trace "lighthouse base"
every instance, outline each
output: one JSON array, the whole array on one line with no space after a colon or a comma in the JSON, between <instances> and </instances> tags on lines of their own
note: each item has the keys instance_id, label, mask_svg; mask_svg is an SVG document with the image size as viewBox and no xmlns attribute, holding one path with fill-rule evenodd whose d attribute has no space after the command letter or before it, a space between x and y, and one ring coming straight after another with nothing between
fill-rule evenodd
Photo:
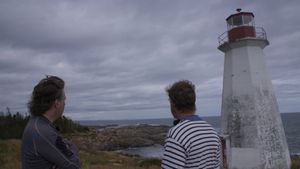
<instances>
[{"instance_id":1,"label":"lighthouse base","mask_svg":"<svg viewBox=\"0 0 300 169\"><path fill-rule=\"evenodd\" d=\"M258 149L250 148L231 148L231 156L232 160L230 168L247 169L261 169L264 167L260 165L260 152Z\"/></svg>"}]
</instances>

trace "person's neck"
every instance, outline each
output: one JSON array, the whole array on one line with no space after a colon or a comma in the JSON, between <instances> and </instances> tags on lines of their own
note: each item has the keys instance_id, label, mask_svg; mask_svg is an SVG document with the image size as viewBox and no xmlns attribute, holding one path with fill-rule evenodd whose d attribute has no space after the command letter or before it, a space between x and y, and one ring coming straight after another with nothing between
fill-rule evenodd
<instances>
[{"instance_id":1,"label":"person's neck","mask_svg":"<svg viewBox=\"0 0 300 169\"><path fill-rule=\"evenodd\" d=\"M175 118L179 120L180 120L188 116L195 115L195 112L180 112L182 113L177 113Z\"/></svg>"},{"instance_id":2,"label":"person's neck","mask_svg":"<svg viewBox=\"0 0 300 169\"><path fill-rule=\"evenodd\" d=\"M56 114L50 111L48 111L44 114L42 115L46 118L52 123L56 120L59 119L54 115Z\"/></svg>"}]
</instances>

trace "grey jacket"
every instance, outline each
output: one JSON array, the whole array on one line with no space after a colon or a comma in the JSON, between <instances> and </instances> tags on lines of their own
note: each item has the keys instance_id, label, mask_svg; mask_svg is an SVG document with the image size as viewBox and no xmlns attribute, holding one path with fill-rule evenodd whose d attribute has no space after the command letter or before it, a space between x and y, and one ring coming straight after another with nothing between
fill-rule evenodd
<instances>
[{"instance_id":1,"label":"grey jacket","mask_svg":"<svg viewBox=\"0 0 300 169\"><path fill-rule=\"evenodd\" d=\"M33 116L29 121L24 131L22 141L22 146L21 150L22 156L22 169L52 169L56 167L60 169L80 169L80 162L78 157L78 153L76 147L71 143L64 141L56 129L48 119L42 116Z\"/></svg>"}]
</instances>

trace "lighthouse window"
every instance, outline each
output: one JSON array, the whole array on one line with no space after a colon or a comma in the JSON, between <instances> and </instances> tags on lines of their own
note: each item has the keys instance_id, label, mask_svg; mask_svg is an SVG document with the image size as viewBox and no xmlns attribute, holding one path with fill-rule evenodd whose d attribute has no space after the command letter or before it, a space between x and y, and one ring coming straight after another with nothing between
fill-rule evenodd
<instances>
[{"instance_id":1,"label":"lighthouse window","mask_svg":"<svg viewBox=\"0 0 300 169\"><path fill-rule=\"evenodd\" d=\"M238 26L243 24L242 16L240 15L241 16L237 16L233 17L233 25Z\"/></svg>"},{"instance_id":2,"label":"lighthouse window","mask_svg":"<svg viewBox=\"0 0 300 169\"><path fill-rule=\"evenodd\" d=\"M233 21L231 17L228 21L227 19L227 28L228 30L232 28L233 26Z\"/></svg>"},{"instance_id":3,"label":"lighthouse window","mask_svg":"<svg viewBox=\"0 0 300 169\"><path fill-rule=\"evenodd\" d=\"M253 17L249 15L242 16L245 17L243 19L245 20L243 20L245 25L248 25L253 26L253 22L251 21L253 21Z\"/></svg>"}]
</instances>

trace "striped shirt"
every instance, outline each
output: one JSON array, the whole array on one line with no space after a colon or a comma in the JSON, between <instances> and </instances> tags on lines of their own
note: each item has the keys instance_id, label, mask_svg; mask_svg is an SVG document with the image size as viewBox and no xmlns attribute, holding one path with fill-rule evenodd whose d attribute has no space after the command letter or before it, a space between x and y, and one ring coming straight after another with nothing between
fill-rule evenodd
<instances>
[{"instance_id":1,"label":"striped shirt","mask_svg":"<svg viewBox=\"0 0 300 169\"><path fill-rule=\"evenodd\" d=\"M187 169L218 169L220 165L220 157L221 145L219 137L216 132L211 125L204 121L196 115L191 115L181 120L180 123L170 129L167 136L164 147L165 149L162 161L162 169L180 169L182 168Z\"/></svg>"}]
</instances>

